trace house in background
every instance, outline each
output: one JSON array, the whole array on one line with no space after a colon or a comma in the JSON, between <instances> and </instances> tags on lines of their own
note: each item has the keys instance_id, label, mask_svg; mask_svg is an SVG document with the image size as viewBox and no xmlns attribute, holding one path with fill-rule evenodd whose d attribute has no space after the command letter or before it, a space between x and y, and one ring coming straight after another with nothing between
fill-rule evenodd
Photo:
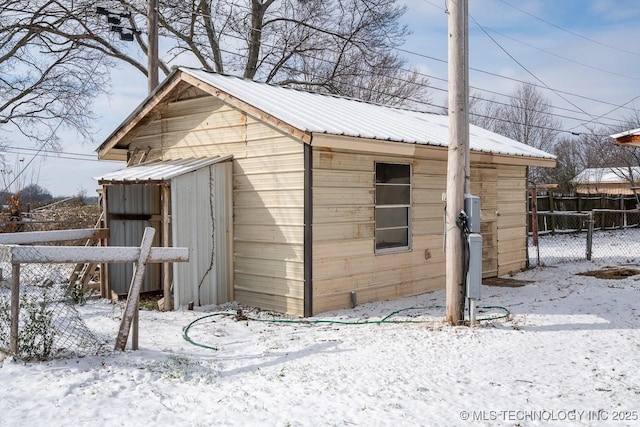
<instances>
[{"instance_id":1,"label":"house in background","mask_svg":"<svg viewBox=\"0 0 640 427\"><path fill-rule=\"evenodd\" d=\"M576 186L576 192L579 194L598 194L621 195L631 195L635 194L634 188L640 184L640 167L613 167L609 168L587 168L570 181Z\"/></svg>"},{"instance_id":2,"label":"house in background","mask_svg":"<svg viewBox=\"0 0 640 427\"><path fill-rule=\"evenodd\" d=\"M621 195L633 195L637 193L637 189L640 185L640 166L632 166L630 167L620 166L618 167L592 168L586 169L572 179L572 183L576 185L576 192L579 194L598 194ZM610 136L618 145L631 146L640 146L640 128L631 130L615 134Z\"/></svg>"},{"instance_id":3,"label":"house in background","mask_svg":"<svg viewBox=\"0 0 640 427\"><path fill-rule=\"evenodd\" d=\"M610 136L612 138L616 140L616 144L622 145L635 146L640 146L640 128L631 130L615 134Z\"/></svg>"},{"instance_id":4,"label":"house in background","mask_svg":"<svg viewBox=\"0 0 640 427\"><path fill-rule=\"evenodd\" d=\"M448 130L448 116L391 108L340 97L316 94L188 68L177 68L98 148L99 159L127 160L129 167L99 179L105 188L104 211L109 229L139 229L152 222L159 231L159 244L190 247L190 261L160 273L163 282L149 285L172 293L176 307L189 303L218 304L231 300L257 307L306 316L351 306L353 294L359 303L413 295L445 287L445 264L443 246ZM555 156L471 125L471 192L481 198L483 247L483 276L492 277L524 269L527 260L526 197L528 166L555 166ZM126 288L106 277L107 286ZM124 239L124 233L115 233L115 239Z\"/></svg>"}]
</instances>

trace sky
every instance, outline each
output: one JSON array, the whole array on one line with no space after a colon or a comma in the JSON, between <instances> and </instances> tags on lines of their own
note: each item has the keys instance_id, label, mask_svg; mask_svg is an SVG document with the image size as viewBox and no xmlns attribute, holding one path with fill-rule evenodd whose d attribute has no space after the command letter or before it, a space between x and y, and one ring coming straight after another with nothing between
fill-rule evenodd
<instances>
[{"instance_id":1,"label":"sky","mask_svg":"<svg viewBox=\"0 0 640 427\"><path fill-rule=\"evenodd\" d=\"M582 125L591 121L593 125L621 125L621 120L640 106L640 4L635 0L471 0L469 7L469 52L471 93L499 102L509 102L509 96L520 82L534 83L553 107L565 136L590 131ZM111 95L97 98L93 107L98 117L94 123L95 142L82 141L73 133L63 134L63 153L42 154L32 161L34 145L27 141L16 141L10 145L22 149L19 154L7 153L7 162L12 173L24 169L23 180L27 184L34 181L55 196L74 195L83 192L90 196L95 195L97 183L92 177L124 167L122 163L97 161L96 148L145 98L147 89L145 77L135 70L123 67L113 71ZM405 0L408 10L402 21L412 33L398 53L407 60L407 64L427 76L432 86L432 106L434 110L445 104L447 83L447 0ZM12 175L2 174L5 183Z\"/></svg>"}]
</instances>

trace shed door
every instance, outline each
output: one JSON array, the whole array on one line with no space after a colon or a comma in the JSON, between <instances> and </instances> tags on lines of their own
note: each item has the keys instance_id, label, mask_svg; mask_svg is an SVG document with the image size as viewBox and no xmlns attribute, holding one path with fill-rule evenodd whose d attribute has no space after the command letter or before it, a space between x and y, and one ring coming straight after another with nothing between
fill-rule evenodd
<instances>
[{"instance_id":1,"label":"shed door","mask_svg":"<svg viewBox=\"0 0 640 427\"><path fill-rule=\"evenodd\" d=\"M192 302L198 306L224 303L233 299L232 281L229 276L233 269L228 267L232 254L231 232L232 186L232 163L228 161L204 167L196 171L179 176L171 180L172 232L173 247L189 247L189 262L174 264L174 306L178 308Z\"/></svg>"},{"instance_id":2,"label":"shed door","mask_svg":"<svg viewBox=\"0 0 640 427\"><path fill-rule=\"evenodd\" d=\"M481 218L481 234L483 239L482 260L482 265L483 277L496 277L498 270L497 218L496 213L498 205L498 172L495 166L491 165L474 165L471 171L471 193L480 196Z\"/></svg>"},{"instance_id":3,"label":"shed door","mask_svg":"<svg viewBox=\"0 0 640 427\"><path fill-rule=\"evenodd\" d=\"M161 209L159 185L116 184L106 186L107 196L108 227L110 231L109 240L109 246L140 246L145 228L151 226L157 230L161 229L160 224L160 213ZM119 295L127 295L133 273L133 263L110 263L108 267L109 284L111 289ZM158 291L162 289L160 269L160 264L148 264L145 271L142 292ZM153 245L157 247L160 237L158 232L154 238Z\"/></svg>"}]
</instances>

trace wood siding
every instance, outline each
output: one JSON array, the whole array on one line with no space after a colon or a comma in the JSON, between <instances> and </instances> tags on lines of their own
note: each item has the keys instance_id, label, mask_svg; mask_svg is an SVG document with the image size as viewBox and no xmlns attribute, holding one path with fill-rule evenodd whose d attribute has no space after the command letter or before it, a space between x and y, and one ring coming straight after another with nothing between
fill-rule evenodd
<instances>
[{"instance_id":1,"label":"wood siding","mask_svg":"<svg viewBox=\"0 0 640 427\"><path fill-rule=\"evenodd\" d=\"M498 198L496 190L497 186L498 174L496 165L481 164L472 166L471 177L471 194L480 196L481 218L482 252L483 278L496 276L498 271L498 247L497 238L498 234L497 211Z\"/></svg>"},{"instance_id":2,"label":"wood siding","mask_svg":"<svg viewBox=\"0 0 640 427\"><path fill-rule=\"evenodd\" d=\"M351 306L351 292L355 290L358 303L418 294L445 287L445 255L443 250L444 206L442 195L446 189L446 159L425 157L430 151L422 150L420 156L374 154L322 147L312 143L313 195L312 285L314 313ZM182 99L169 105L162 115L141 132L129 146L130 153L136 153L133 162L233 154L234 293L236 301L252 306L300 315L304 313L305 252L304 247L304 149L301 141L242 112L213 97L192 91L193 99ZM472 164L472 193L481 197L483 248L483 276L489 277L521 269L526 265L525 195L526 167L476 163ZM412 165L412 198L411 251L375 255L375 192L374 173L376 161Z\"/></svg>"},{"instance_id":3,"label":"wood siding","mask_svg":"<svg viewBox=\"0 0 640 427\"><path fill-rule=\"evenodd\" d=\"M445 255L443 251L444 209L442 195L446 190L446 161L339 151L315 147L313 158L313 201L314 207L313 230L313 277L314 313L349 307L351 303L351 292L355 291L358 303L394 298L418 294L445 287ZM525 168L478 163L471 166L471 193L481 197L481 233L483 237L483 277L493 277L498 275L500 267L507 272L520 269L526 263L524 232L525 210L524 198ZM375 255L374 162L407 163L412 165L412 224L411 251ZM507 247L499 252L500 236ZM505 227L505 232L501 234L500 227ZM498 210L501 205L505 212Z\"/></svg>"},{"instance_id":4,"label":"wood siding","mask_svg":"<svg viewBox=\"0 0 640 427\"><path fill-rule=\"evenodd\" d=\"M526 227L527 192L526 166L512 166L498 165L498 172L497 193L498 197L497 204L499 214L497 218L498 232L497 240L498 246L498 276L526 269L527 234Z\"/></svg>"},{"instance_id":5,"label":"wood siding","mask_svg":"<svg viewBox=\"0 0 640 427\"><path fill-rule=\"evenodd\" d=\"M234 277L235 299L241 303L294 314L302 315L304 279L303 266L303 198L304 182L303 143L259 121L211 96L175 101L131 143L130 152L146 153L147 160L159 159L164 160L192 157L233 155Z\"/></svg>"},{"instance_id":6,"label":"wood siding","mask_svg":"<svg viewBox=\"0 0 640 427\"><path fill-rule=\"evenodd\" d=\"M390 157L381 155L334 151L315 147L313 155L313 277L314 313L349 307L351 303L351 291L356 292L358 303L395 298L401 296L417 294L444 287L445 266L442 248L442 226L443 205L441 196L446 184L446 163L441 161L412 159L408 157ZM381 162L412 164L413 183L411 251L389 254L375 254L375 205L374 165L376 161Z\"/></svg>"}]
</instances>

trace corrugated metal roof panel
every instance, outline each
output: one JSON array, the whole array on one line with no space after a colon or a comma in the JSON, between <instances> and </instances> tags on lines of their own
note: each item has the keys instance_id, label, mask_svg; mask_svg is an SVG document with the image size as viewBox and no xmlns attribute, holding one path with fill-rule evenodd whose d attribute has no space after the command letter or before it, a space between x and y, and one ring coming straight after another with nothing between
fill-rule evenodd
<instances>
[{"instance_id":1,"label":"corrugated metal roof panel","mask_svg":"<svg viewBox=\"0 0 640 427\"><path fill-rule=\"evenodd\" d=\"M627 168L623 167L603 168L588 168L583 171L571 180L576 184L605 183L629 183L632 174L634 181L640 181L640 167L635 167L631 167L631 171Z\"/></svg>"},{"instance_id":2,"label":"corrugated metal roof panel","mask_svg":"<svg viewBox=\"0 0 640 427\"><path fill-rule=\"evenodd\" d=\"M145 163L129 167L100 176L92 177L101 183L110 182L128 182L132 183L159 182L169 180L178 176L186 174L218 162L229 160L234 156L229 155L228 156L212 158L191 158L161 161Z\"/></svg>"},{"instance_id":3,"label":"corrugated metal roof panel","mask_svg":"<svg viewBox=\"0 0 640 427\"><path fill-rule=\"evenodd\" d=\"M418 144L441 146L446 147L448 143L449 118L443 115L407 110L368 103L353 99L281 87L201 70L181 67L180 70L302 131ZM473 125L470 125L470 148L474 151L516 156L555 159L553 155Z\"/></svg>"}]
</instances>

